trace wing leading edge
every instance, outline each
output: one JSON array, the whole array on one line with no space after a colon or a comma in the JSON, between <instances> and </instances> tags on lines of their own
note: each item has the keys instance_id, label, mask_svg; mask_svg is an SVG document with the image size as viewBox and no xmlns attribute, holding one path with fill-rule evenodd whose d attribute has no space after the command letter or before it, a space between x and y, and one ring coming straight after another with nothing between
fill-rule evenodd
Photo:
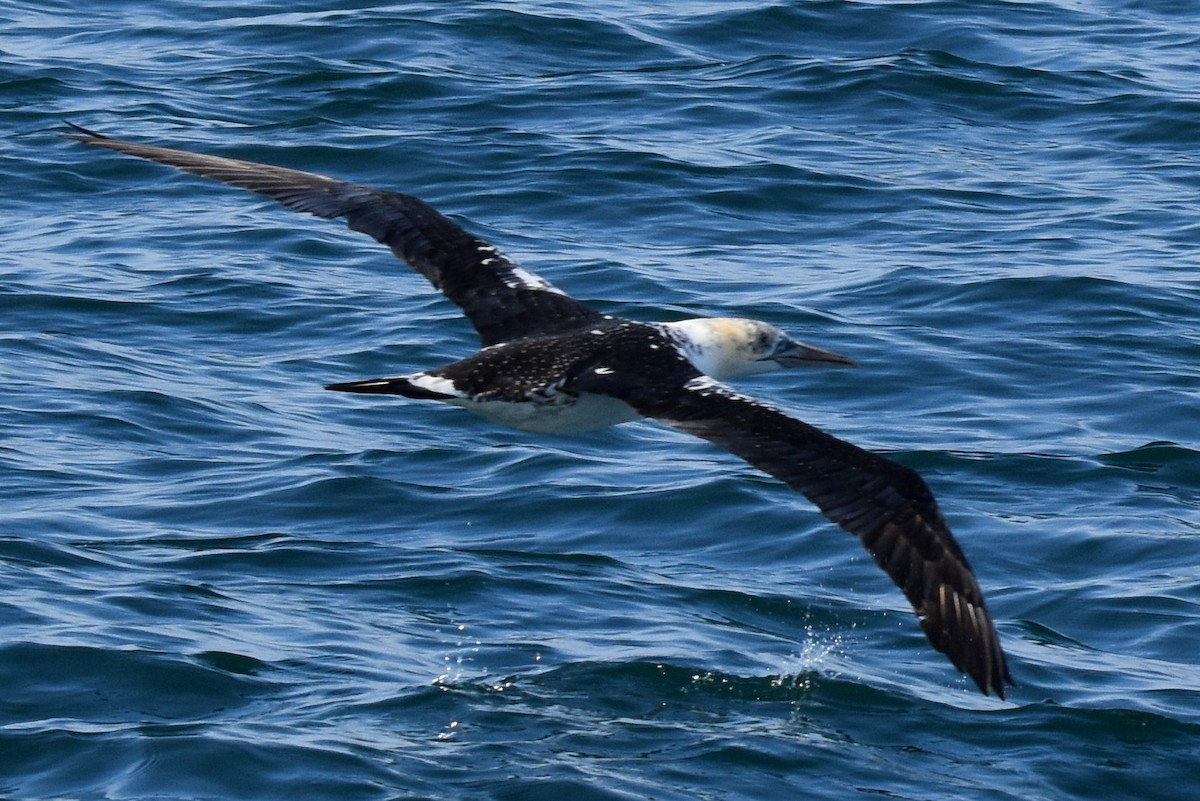
<instances>
[{"instance_id":1,"label":"wing leading edge","mask_svg":"<svg viewBox=\"0 0 1200 801\"><path fill-rule=\"evenodd\" d=\"M380 190L298 170L123 141L74 126L80 133L65 135L86 144L145 159L269 197L292 210L330 219L344 218L349 228L366 234L385 245L461 308L478 332L484 346L519 338L564 333L603 319L603 315L573 299L519 265L418 198L406 194Z\"/></svg>"}]
</instances>

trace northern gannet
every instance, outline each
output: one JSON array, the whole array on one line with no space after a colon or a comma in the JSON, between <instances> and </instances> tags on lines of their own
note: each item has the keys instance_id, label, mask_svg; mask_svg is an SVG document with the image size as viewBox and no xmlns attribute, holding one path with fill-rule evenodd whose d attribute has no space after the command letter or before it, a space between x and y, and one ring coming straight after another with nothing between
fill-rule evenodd
<instances>
[{"instance_id":1,"label":"northern gannet","mask_svg":"<svg viewBox=\"0 0 1200 801\"><path fill-rule=\"evenodd\" d=\"M910 601L931 644L985 692L1004 697L1006 683L1013 684L999 639L975 576L923 479L913 470L830 435L720 382L790 367L854 364L844 356L795 341L768 323L735 318L703 318L664 323L643 323L594 311L527 270L414 196L376 189L297 170L122 141L72 125L79 132L64 135L87 144L154 161L272 198L291 210L340 219L388 247L460 308L479 333L481 350L453 364L401 376L331 384L330 390L397 395L458 405L495 422L532 432L564 435L647 417L714 443L805 495L833 522L855 535Z\"/></svg>"}]
</instances>

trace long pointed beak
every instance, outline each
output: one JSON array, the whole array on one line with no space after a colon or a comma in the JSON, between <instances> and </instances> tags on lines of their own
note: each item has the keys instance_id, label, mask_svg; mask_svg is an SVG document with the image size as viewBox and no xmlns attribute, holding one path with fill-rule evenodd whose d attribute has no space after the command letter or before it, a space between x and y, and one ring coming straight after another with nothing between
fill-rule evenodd
<instances>
[{"instance_id":1,"label":"long pointed beak","mask_svg":"<svg viewBox=\"0 0 1200 801\"><path fill-rule=\"evenodd\" d=\"M838 353L797 342L792 342L776 351L771 358L783 367L787 368L837 365L854 367L858 365L851 359Z\"/></svg>"}]
</instances>

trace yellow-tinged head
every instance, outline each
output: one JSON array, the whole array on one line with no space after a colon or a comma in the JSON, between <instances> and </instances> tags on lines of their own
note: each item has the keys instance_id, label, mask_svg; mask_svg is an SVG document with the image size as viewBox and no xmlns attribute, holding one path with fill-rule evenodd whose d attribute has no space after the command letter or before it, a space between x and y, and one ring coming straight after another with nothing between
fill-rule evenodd
<instances>
[{"instance_id":1,"label":"yellow-tinged head","mask_svg":"<svg viewBox=\"0 0 1200 801\"><path fill-rule=\"evenodd\" d=\"M698 370L718 380L723 380L773 371L783 368L830 365L854 366L854 362L845 356L795 341L777 328L764 322L740 318L697 318L662 325L663 329Z\"/></svg>"}]
</instances>

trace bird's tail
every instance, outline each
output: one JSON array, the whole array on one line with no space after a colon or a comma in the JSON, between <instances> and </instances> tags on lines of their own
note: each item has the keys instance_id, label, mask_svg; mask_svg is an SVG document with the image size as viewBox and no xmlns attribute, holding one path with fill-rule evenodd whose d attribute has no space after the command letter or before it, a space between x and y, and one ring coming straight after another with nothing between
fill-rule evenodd
<instances>
[{"instance_id":1,"label":"bird's tail","mask_svg":"<svg viewBox=\"0 0 1200 801\"><path fill-rule=\"evenodd\" d=\"M330 384L325 386L326 390L370 394L382 394L399 395L411 398L433 400L446 400L453 399L454 395L436 391L412 382L409 377L391 377Z\"/></svg>"}]
</instances>

